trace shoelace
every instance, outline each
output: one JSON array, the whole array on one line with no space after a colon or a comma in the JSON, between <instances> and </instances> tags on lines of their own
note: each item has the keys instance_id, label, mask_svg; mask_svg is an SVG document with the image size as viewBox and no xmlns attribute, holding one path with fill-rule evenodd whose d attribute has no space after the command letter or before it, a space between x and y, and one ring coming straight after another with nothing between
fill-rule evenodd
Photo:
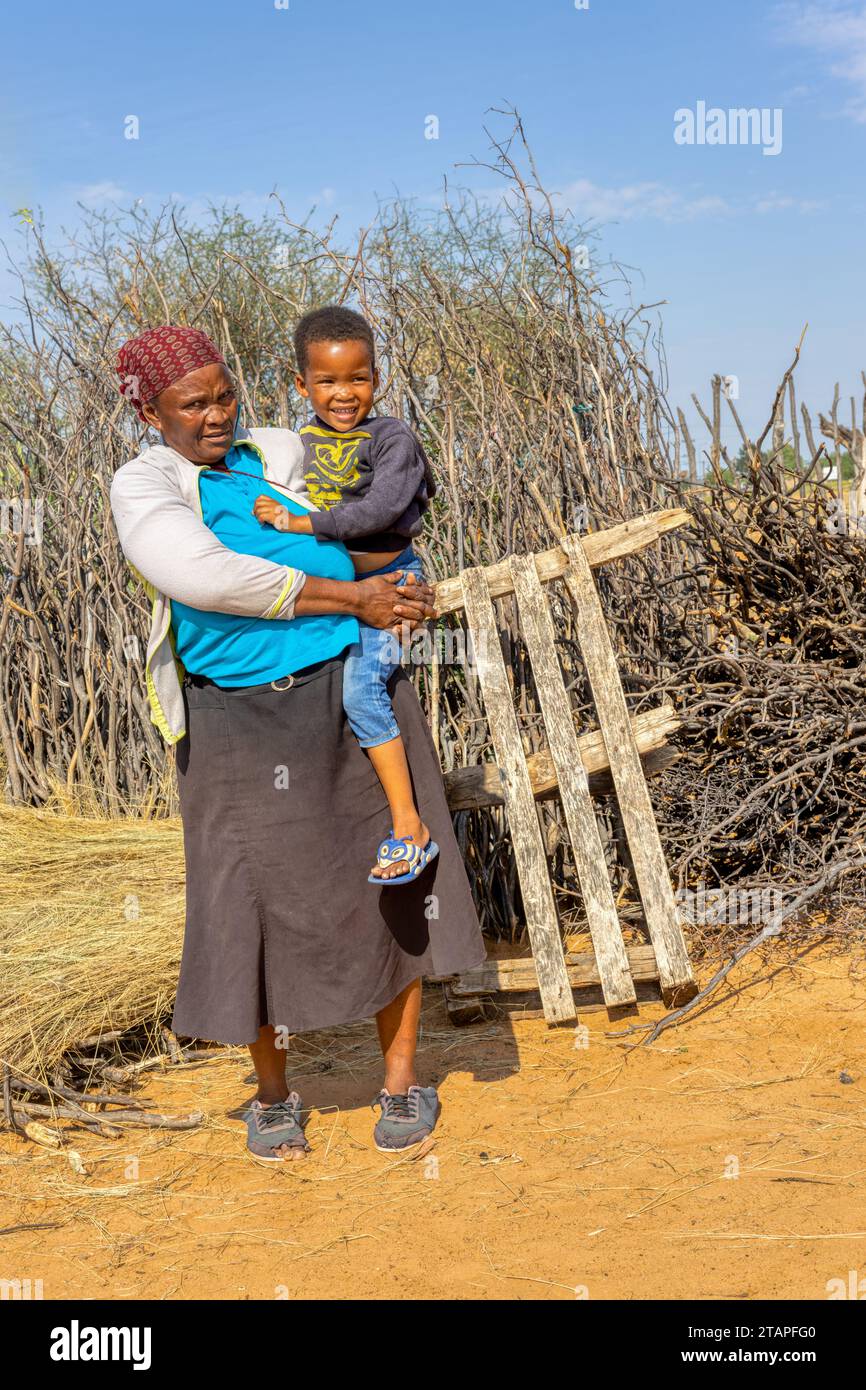
<instances>
[{"instance_id":1,"label":"shoelace","mask_svg":"<svg viewBox=\"0 0 866 1390\"><path fill-rule=\"evenodd\" d=\"M383 1118L390 1119L398 1119L417 1120L419 1116L419 1099L417 1089L407 1094L390 1095L381 1097L383 1104Z\"/></svg>"},{"instance_id":2,"label":"shoelace","mask_svg":"<svg viewBox=\"0 0 866 1390\"><path fill-rule=\"evenodd\" d=\"M259 1128L265 1130L285 1127L287 1118L298 1124L295 1106L289 1098L288 1100L276 1103L259 1112Z\"/></svg>"}]
</instances>

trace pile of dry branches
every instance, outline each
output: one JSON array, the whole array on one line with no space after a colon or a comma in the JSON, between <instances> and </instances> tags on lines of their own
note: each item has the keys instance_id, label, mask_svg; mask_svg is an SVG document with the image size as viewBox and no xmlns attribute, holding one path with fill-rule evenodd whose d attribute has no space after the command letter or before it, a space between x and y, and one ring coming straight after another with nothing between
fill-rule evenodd
<instances>
[{"instance_id":1,"label":"pile of dry branches","mask_svg":"<svg viewBox=\"0 0 866 1390\"><path fill-rule=\"evenodd\" d=\"M669 853L683 884L694 881L694 869L710 884L771 885L801 907L844 879L845 901L863 901L864 834L866 830L866 671L863 658L866 629L866 520L853 515L854 495L844 497L838 465L827 479L825 445L815 441L807 411L802 413L808 452L801 455L794 378L799 348L779 387L765 431L755 442L745 435L732 402L728 403L743 438L739 471L719 443L718 412L720 382L716 381L710 488L681 490L694 519L688 543L707 621L696 623L676 596L678 584L658 594L658 607L670 620L666 657L671 669L657 685L654 697L665 692L684 712L680 761L666 773L660 808ZM821 424L836 442L846 442L846 431L824 419ZM854 429L859 461L863 459L862 432Z\"/></svg>"}]
</instances>

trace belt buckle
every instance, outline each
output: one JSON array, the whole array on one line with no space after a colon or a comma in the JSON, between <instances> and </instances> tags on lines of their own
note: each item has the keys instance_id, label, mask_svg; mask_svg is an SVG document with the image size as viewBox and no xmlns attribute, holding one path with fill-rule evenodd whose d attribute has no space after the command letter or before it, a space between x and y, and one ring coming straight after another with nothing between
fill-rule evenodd
<instances>
[{"instance_id":1,"label":"belt buckle","mask_svg":"<svg viewBox=\"0 0 866 1390\"><path fill-rule=\"evenodd\" d=\"M285 691L291 689L294 683L294 675L292 674L287 676L270 682L271 688L277 691ZM283 680L288 681L288 684L284 685L278 683Z\"/></svg>"}]
</instances>

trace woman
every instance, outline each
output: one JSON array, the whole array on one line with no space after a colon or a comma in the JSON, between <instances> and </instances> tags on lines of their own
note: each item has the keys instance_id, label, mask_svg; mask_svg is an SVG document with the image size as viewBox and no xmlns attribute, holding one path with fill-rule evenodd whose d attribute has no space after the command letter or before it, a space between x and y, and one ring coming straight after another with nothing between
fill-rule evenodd
<instances>
[{"instance_id":1,"label":"woman","mask_svg":"<svg viewBox=\"0 0 866 1390\"><path fill-rule=\"evenodd\" d=\"M419 1143L434 1128L440 1107L435 1088L418 1086L415 1061L422 975L458 973L485 960L483 941L447 806L436 751L411 681L400 668L389 685L416 792L441 853L418 878L396 892L369 890L365 851L389 830L387 801L368 758L349 729L342 707L342 665L346 648L357 640L358 619L380 628L415 626L434 614L430 587L400 582L400 574L357 580L343 544L262 527L251 510L263 488L297 511L310 509L285 486L302 446L299 436L283 429L237 430L238 401L227 365L214 344L200 330L171 326L151 330L124 345L117 360L122 392L163 439L117 470L110 502L123 551L153 604L145 673L152 718L176 753L186 864L186 929L172 1026L179 1034L249 1046L259 1084L246 1116L249 1151L263 1162L302 1157L309 1149L301 1124L301 1098L285 1083L286 1036L375 1016L385 1068L373 1141L387 1151ZM383 879L402 871L397 864L378 870Z\"/></svg>"}]
</instances>

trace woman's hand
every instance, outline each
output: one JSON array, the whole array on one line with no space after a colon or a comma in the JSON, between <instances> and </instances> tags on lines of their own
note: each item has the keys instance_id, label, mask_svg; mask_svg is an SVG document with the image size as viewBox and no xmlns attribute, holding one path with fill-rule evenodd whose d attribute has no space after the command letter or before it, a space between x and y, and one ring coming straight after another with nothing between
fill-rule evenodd
<instances>
[{"instance_id":1,"label":"woman's hand","mask_svg":"<svg viewBox=\"0 0 866 1390\"><path fill-rule=\"evenodd\" d=\"M369 625L381 629L389 629L400 636L404 627L410 631L435 616L434 591L427 583L419 583L411 572L407 576L404 571L394 571L385 575L356 580L355 585L359 596L354 615Z\"/></svg>"},{"instance_id":2,"label":"woman's hand","mask_svg":"<svg viewBox=\"0 0 866 1390\"><path fill-rule=\"evenodd\" d=\"M412 572L404 579L404 571L393 571L384 575L374 575L351 581L339 581L308 574L294 604L294 616L298 617L316 614L348 614L376 628L387 629L402 637L435 616L434 591L428 584L417 582Z\"/></svg>"}]
</instances>

